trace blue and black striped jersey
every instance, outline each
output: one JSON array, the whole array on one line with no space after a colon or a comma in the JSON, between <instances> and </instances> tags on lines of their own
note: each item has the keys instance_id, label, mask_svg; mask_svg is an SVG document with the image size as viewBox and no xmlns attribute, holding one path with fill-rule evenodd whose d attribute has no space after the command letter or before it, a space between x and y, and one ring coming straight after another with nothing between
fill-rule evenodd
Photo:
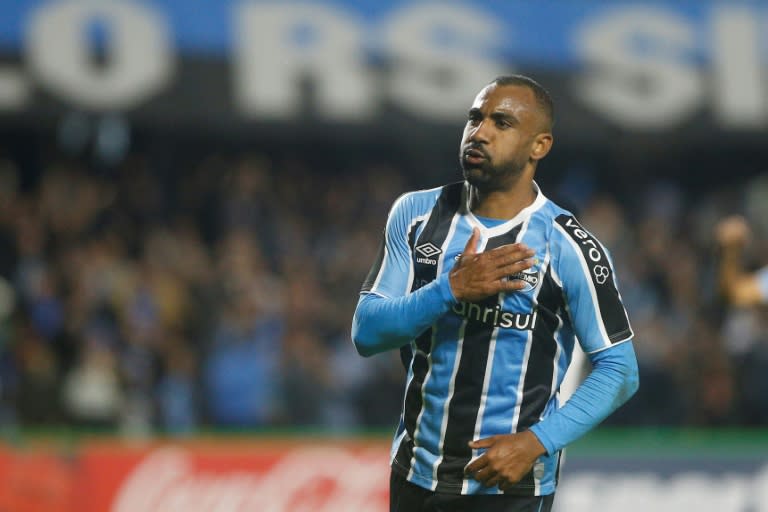
<instances>
[{"instance_id":1,"label":"blue and black striped jersey","mask_svg":"<svg viewBox=\"0 0 768 512\"><path fill-rule=\"evenodd\" d=\"M534 267L509 278L525 281L523 290L495 295L477 303L459 302L400 351L408 374L401 420L392 445L392 467L416 485L440 492L470 494L499 493L498 488L488 489L464 475L464 467L479 454L467 445L470 440L526 430L558 409L558 389L569 364L574 344L578 341L586 353L594 353L631 339L632 331L619 294L609 252L568 212L550 201L537 189L537 199L512 219L488 228L468 208L468 186L462 182L430 190L416 191L401 196L391 208L379 256L363 286L362 294L375 294L390 298L407 295L451 270L475 227L482 232L478 252L521 241L536 251ZM528 475L516 485L513 493L543 495L555 492L560 453L542 456Z\"/></svg>"}]
</instances>

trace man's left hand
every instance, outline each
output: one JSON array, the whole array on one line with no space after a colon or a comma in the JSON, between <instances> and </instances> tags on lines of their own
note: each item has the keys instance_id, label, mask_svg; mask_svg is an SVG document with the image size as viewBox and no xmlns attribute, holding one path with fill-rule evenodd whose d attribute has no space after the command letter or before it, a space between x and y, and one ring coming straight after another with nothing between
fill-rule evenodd
<instances>
[{"instance_id":1,"label":"man's left hand","mask_svg":"<svg viewBox=\"0 0 768 512\"><path fill-rule=\"evenodd\" d=\"M465 474L479 481L486 487L498 485L503 492L521 479L530 471L538 457L547 452L536 436L531 431L525 431L521 433L498 435L470 442L469 446L474 449L487 449L482 455L466 466Z\"/></svg>"}]
</instances>

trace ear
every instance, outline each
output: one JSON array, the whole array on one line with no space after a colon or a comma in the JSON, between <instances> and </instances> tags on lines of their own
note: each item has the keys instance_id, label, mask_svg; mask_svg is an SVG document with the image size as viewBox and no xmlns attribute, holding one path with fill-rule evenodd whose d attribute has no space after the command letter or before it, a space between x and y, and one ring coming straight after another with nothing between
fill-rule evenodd
<instances>
[{"instance_id":1,"label":"ear","mask_svg":"<svg viewBox=\"0 0 768 512\"><path fill-rule=\"evenodd\" d=\"M553 137L551 133L546 132L540 133L534 138L530 155L530 159L537 161L545 157L551 149L553 142Z\"/></svg>"}]
</instances>

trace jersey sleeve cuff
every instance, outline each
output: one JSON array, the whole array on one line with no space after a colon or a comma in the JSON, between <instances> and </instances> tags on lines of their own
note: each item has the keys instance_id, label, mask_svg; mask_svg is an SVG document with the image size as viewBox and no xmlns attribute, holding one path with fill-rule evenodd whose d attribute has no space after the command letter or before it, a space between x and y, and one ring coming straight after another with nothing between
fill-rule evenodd
<instances>
[{"instance_id":1,"label":"jersey sleeve cuff","mask_svg":"<svg viewBox=\"0 0 768 512\"><path fill-rule=\"evenodd\" d=\"M557 451L557 447L555 445L547 435L543 428L539 424L535 424L529 429L538 439L547 452L548 455L552 455Z\"/></svg>"},{"instance_id":2,"label":"jersey sleeve cuff","mask_svg":"<svg viewBox=\"0 0 768 512\"><path fill-rule=\"evenodd\" d=\"M458 302L453 293L450 285L449 274L445 273L437 278L437 283L439 291L440 291L441 297L445 304L452 305Z\"/></svg>"}]
</instances>

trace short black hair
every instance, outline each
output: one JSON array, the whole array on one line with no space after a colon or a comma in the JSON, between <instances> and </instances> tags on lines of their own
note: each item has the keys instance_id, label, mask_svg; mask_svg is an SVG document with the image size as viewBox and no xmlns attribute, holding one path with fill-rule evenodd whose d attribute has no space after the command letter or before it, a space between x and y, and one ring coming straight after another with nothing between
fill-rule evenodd
<instances>
[{"instance_id":1,"label":"short black hair","mask_svg":"<svg viewBox=\"0 0 768 512\"><path fill-rule=\"evenodd\" d=\"M547 118L549 131L555 124L554 104L548 91L535 80L527 76L518 74L513 75L508 75L500 76L493 80L489 85L506 86L520 86L529 88L534 94L538 105Z\"/></svg>"}]
</instances>

